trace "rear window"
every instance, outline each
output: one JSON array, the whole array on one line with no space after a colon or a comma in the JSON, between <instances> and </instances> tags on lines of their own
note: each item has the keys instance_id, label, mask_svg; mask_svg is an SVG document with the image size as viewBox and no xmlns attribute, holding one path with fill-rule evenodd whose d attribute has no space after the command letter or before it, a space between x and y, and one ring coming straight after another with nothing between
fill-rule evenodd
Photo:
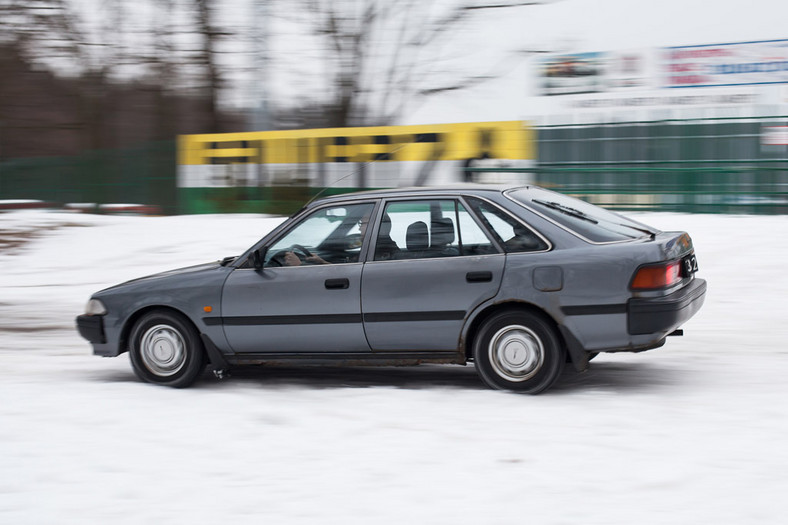
<instances>
[{"instance_id":1,"label":"rear window","mask_svg":"<svg viewBox=\"0 0 788 525\"><path fill-rule=\"evenodd\" d=\"M616 242L636 239L652 235L658 232L647 226L600 207L575 198L539 188L531 187L514 190L506 194L516 201L528 206L588 240L595 243Z\"/></svg>"}]
</instances>

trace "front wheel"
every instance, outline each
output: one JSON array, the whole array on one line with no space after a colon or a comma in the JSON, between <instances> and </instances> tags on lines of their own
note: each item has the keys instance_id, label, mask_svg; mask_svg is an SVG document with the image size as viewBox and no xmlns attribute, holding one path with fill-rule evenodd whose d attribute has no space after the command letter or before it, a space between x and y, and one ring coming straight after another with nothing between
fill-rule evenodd
<instances>
[{"instance_id":1,"label":"front wheel","mask_svg":"<svg viewBox=\"0 0 788 525\"><path fill-rule=\"evenodd\" d=\"M541 316L528 312L518 312L511 311L495 314L484 322L473 343L473 352L476 369L483 382L494 389L507 389L530 394L537 394L549 388L560 376L565 360L565 350L550 323Z\"/></svg>"},{"instance_id":2,"label":"front wheel","mask_svg":"<svg viewBox=\"0 0 788 525\"><path fill-rule=\"evenodd\" d=\"M197 332L191 323L184 317L173 312L155 311L144 315L135 323L130 336L130 358L135 374L144 381L179 388L190 386L203 371L205 363L204 348Z\"/></svg>"}]
</instances>

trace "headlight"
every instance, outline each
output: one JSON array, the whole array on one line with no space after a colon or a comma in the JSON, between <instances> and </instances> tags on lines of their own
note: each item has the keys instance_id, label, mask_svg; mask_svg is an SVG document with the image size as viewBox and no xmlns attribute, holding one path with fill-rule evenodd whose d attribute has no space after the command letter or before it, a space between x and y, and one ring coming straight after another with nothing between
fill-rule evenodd
<instances>
[{"instance_id":1,"label":"headlight","mask_svg":"<svg viewBox=\"0 0 788 525\"><path fill-rule=\"evenodd\" d=\"M107 313L107 309L101 301L97 299L90 299L87 304L85 310L85 315L103 315Z\"/></svg>"}]
</instances>

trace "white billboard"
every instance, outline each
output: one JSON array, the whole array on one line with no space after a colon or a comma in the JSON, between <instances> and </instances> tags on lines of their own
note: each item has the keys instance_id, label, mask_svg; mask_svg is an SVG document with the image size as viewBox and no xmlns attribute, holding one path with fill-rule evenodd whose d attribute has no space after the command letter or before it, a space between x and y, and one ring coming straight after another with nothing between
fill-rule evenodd
<instances>
[{"instance_id":1,"label":"white billboard","mask_svg":"<svg viewBox=\"0 0 788 525\"><path fill-rule=\"evenodd\" d=\"M788 83L788 40L772 40L768 41L663 48L662 53L662 87L673 88L750 85Z\"/></svg>"},{"instance_id":2,"label":"white billboard","mask_svg":"<svg viewBox=\"0 0 788 525\"><path fill-rule=\"evenodd\" d=\"M551 55L541 60L539 74L541 95L568 95L649 88L653 86L653 75L648 66L651 64L650 52L641 50L631 51L600 52Z\"/></svg>"}]
</instances>

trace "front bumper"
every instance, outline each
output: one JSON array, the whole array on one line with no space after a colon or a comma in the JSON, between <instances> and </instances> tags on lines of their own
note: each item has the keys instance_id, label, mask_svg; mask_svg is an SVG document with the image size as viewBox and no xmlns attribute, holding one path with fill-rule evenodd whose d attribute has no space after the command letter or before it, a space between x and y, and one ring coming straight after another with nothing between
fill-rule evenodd
<instances>
[{"instance_id":1,"label":"front bumper","mask_svg":"<svg viewBox=\"0 0 788 525\"><path fill-rule=\"evenodd\" d=\"M106 344L106 339L103 322L103 316L97 315L81 315L76 318L77 328L81 336L93 344Z\"/></svg>"},{"instance_id":2,"label":"front bumper","mask_svg":"<svg viewBox=\"0 0 788 525\"><path fill-rule=\"evenodd\" d=\"M707 286L706 281L702 279L695 279L690 285L667 296L651 298L633 298L628 301L627 306L628 334L633 335L639 335L661 333L670 333L694 316L704 303Z\"/></svg>"}]
</instances>

